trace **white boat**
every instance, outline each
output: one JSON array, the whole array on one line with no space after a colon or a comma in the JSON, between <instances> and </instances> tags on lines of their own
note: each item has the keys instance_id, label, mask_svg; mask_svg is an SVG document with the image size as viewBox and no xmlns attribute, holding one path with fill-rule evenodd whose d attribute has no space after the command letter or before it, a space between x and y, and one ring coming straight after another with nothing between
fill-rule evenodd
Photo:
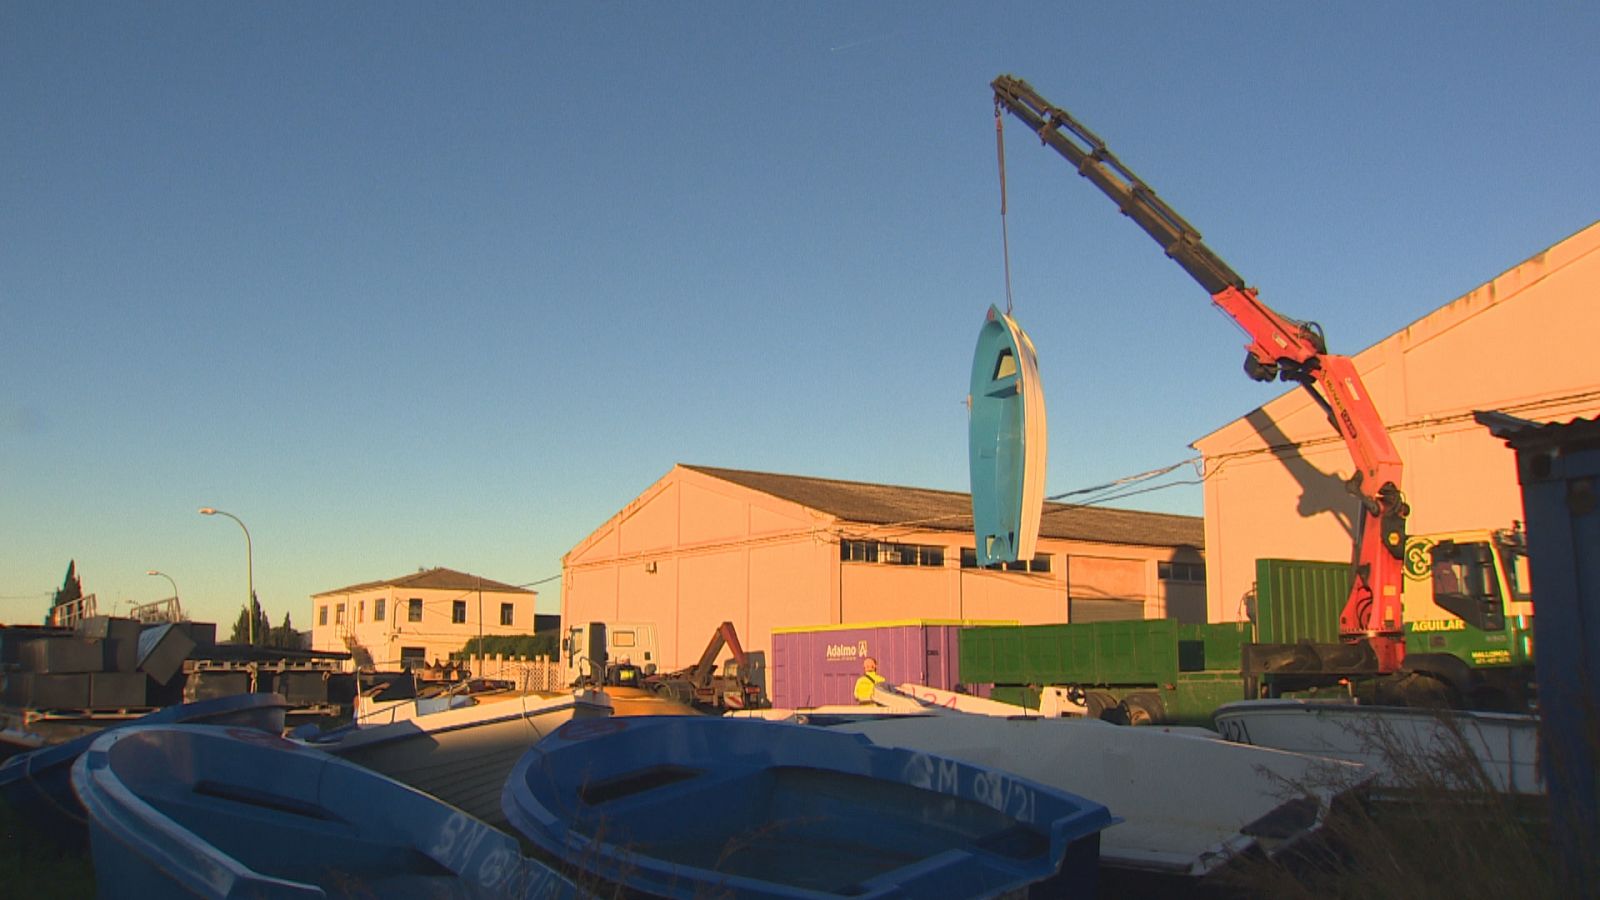
<instances>
[{"instance_id":1,"label":"white boat","mask_svg":"<svg viewBox=\"0 0 1600 900\"><path fill-rule=\"evenodd\" d=\"M990 699L918 684L880 682L874 689L873 704L840 704L801 708L770 708L729 712L728 716L755 718L811 724L814 718L820 724L833 724L846 719L880 718L889 716L971 714L1005 717L1018 716L1034 716L1055 717L1069 715L1082 715L1083 707L1065 700L1046 703L1043 710L1030 709Z\"/></svg>"},{"instance_id":2,"label":"white boat","mask_svg":"<svg viewBox=\"0 0 1600 900\"><path fill-rule=\"evenodd\" d=\"M1213 717L1220 735L1230 741L1362 762L1379 772L1378 785L1385 787L1414 786L1420 778L1447 790L1490 785L1501 791L1534 795L1546 790L1538 765L1537 716L1520 714L1359 705L1355 703L1278 699L1238 701L1220 706Z\"/></svg>"},{"instance_id":3,"label":"white boat","mask_svg":"<svg viewBox=\"0 0 1600 900\"><path fill-rule=\"evenodd\" d=\"M1086 718L1003 717L949 713L917 716L894 716L839 723L832 728L865 735L876 744L926 752L995 768L1101 802L1124 821L1102 832L1101 865L1133 875L1204 876L1236 855L1255 848L1270 855L1319 829L1335 796L1362 780L1361 764L1312 757L1162 729L1126 727Z\"/></svg>"},{"instance_id":4,"label":"white boat","mask_svg":"<svg viewBox=\"0 0 1600 900\"><path fill-rule=\"evenodd\" d=\"M607 695L590 689L567 692L528 692L508 690L419 699L384 711L391 721L375 725L371 714L365 723L308 739L310 745L359 764L430 794L492 825L506 825L499 798L507 776L523 753L547 734L574 718L605 717L613 712Z\"/></svg>"}]
</instances>

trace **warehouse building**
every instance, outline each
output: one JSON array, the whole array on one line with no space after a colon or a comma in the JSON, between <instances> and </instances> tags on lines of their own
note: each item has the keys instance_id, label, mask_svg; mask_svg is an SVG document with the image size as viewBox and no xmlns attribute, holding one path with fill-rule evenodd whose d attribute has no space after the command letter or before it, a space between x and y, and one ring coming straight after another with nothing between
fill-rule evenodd
<instances>
[{"instance_id":1,"label":"warehouse building","mask_svg":"<svg viewBox=\"0 0 1600 900\"><path fill-rule=\"evenodd\" d=\"M1497 410L1530 420L1560 422L1600 415L1600 371L1592 344L1600 322L1600 223L1595 223L1352 357L1404 462L1401 487L1411 507L1408 532L1423 535L1470 529L1505 528L1523 517L1513 451L1472 419L1475 410ZM1349 560L1359 506L1344 485L1354 471L1350 455L1324 414L1303 390L1295 389L1194 442L1204 461L1204 513L1210 621L1247 619L1257 558Z\"/></svg>"},{"instance_id":2,"label":"warehouse building","mask_svg":"<svg viewBox=\"0 0 1600 900\"><path fill-rule=\"evenodd\" d=\"M1172 618L1203 623L1206 611L1202 523L1195 517L1046 503L1035 558L995 570L976 567L970 495L963 493L679 464L563 556L562 620L568 625L586 621L651 623L657 626L663 669L693 664L721 622L732 621L746 648L770 652L773 628L910 620L1005 620L1027 624L1106 619Z\"/></svg>"}]
</instances>

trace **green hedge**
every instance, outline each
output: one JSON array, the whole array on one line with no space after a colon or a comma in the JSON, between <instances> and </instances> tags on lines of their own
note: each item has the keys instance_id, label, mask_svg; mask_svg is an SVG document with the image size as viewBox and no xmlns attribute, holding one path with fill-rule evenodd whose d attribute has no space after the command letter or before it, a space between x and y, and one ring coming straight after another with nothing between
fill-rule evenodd
<instances>
[{"instance_id":1,"label":"green hedge","mask_svg":"<svg viewBox=\"0 0 1600 900\"><path fill-rule=\"evenodd\" d=\"M498 654L507 657L525 657L532 658L543 655L555 659L559 657L557 636L553 631L541 634L505 636L491 636L470 639L461 650L451 654L451 660L463 660L470 655L494 656Z\"/></svg>"}]
</instances>

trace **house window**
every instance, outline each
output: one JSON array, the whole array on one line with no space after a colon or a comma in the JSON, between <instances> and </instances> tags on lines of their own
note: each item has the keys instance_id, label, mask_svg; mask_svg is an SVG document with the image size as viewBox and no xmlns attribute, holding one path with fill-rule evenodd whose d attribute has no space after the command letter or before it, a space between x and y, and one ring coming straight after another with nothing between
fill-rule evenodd
<instances>
[{"instance_id":1,"label":"house window","mask_svg":"<svg viewBox=\"0 0 1600 900\"><path fill-rule=\"evenodd\" d=\"M502 603L500 607L500 624L503 626L510 626L514 624L514 603Z\"/></svg>"},{"instance_id":2,"label":"house window","mask_svg":"<svg viewBox=\"0 0 1600 900\"><path fill-rule=\"evenodd\" d=\"M359 600L357 607L357 615L356 622L365 622L365 600Z\"/></svg>"},{"instance_id":3,"label":"house window","mask_svg":"<svg viewBox=\"0 0 1600 900\"><path fill-rule=\"evenodd\" d=\"M386 598L377 598L374 602L374 621L384 621L386 614Z\"/></svg>"},{"instance_id":4,"label":"house window","mask_svg":"<svg viewBox=\"0 0 1600 900\"><path fill-rule=\"evenodd\" d=\"M1197 583L1203 583L1206 579L1204 563L1158 562L1158 579L1166 581Z\"/></svg>"},{"instance_id":5,"label":"house window","mask_svg":"<svg viewBox=\"0 0 1600 900\"><path fill-rule=\"evenodd\" d=\"M335 610L335 624L342 624L344 620L345 604L341 603L336 605Z\"/></svg>"},{"instance_id":6,"label":"house window","mask_svg":"<svg viewBox=\"0 0 1600 900\"><path fill-rule=\"evenodd\" d=\"M423 617L423 602L421 598L410 598L408 605L408 622L421 622Z\"/></svg>"},{"instance_id":7,"label":"house window","mask_svg":"<svg viewBox=\"0 0 1600 900\"><path fill-rule=\"evenodd\" d=\"M410 669L416 667L422 667L426 665L426 647L402 647L400 653L400 662L402 669Z\"/></svg>"},{"instance_id":8,"label":"house window","mask_svg":"<svg viewBox=\"0 0 1600 900\"><path fill-rule=\"evenodd\" d=\"M455 600L452 605L452 623L461 624L466 622L467 605L465 600Z\"/></svg>"},{"instance_id":9,"label":"house window","mask_svg":"<svg viewBox=\"0 0 1600 900\"><path fill-rule=\"evenodd\" d=\"M325 604L319 606L318 613L318 625L325 626L328 624L328 608Z\"/></svg>"}]
</instances>

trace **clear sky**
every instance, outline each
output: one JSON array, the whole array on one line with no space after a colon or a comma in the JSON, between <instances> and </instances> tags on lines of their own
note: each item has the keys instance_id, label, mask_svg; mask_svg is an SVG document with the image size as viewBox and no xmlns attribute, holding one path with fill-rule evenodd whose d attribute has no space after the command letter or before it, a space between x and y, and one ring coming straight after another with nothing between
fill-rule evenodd
<instances>
[{"instance_id":1,"label":"clear sky","mask_svg":"<svg viewBox=\"0 0 1600 900\"><path fill-rule=\"evenodd\" d=\"M310 626L310 594L437 565L520 584L560 575L560 557L678 462L966 491L966 377L986 307L1005 302L991 79L1012 72L1093 129L1282 314L1322 322L1334 352L1353 354L1600 218L1600 5L1592 2L718 3L5 3L0 18L0 621L38 622L71 560L105 612L169 595L168 573L194 617L230 623L245 599L245 538L233 522L195 512L208 504L238 515L251 529L256 589L270 617ZM1280 393L1241 374L1243 337L1141 231L1008 116L1009 223L1016 317L1037 343L1050 414L1049 493L1065 492L1187 459L1191 442ZM1177 483L1118 504L1199 515L1200 489ZM541 584L541 609L554 611L560 583Z\"/></svg>"}]
</instances>

